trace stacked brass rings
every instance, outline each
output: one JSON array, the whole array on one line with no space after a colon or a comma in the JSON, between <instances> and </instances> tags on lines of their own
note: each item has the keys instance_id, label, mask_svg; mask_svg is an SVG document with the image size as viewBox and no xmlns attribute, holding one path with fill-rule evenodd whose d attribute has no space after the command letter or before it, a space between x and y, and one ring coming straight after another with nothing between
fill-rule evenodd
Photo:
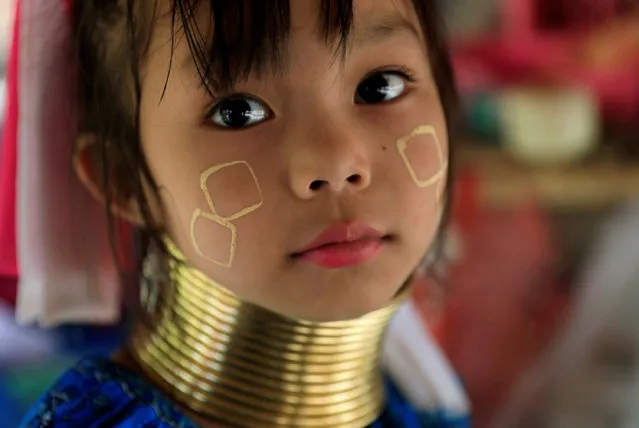
<instances>
[{"instance_id":1,"label":"stacked brass rings","mask_svg":"<svg viewBox=\"0 0 639 428\"><path fill-rule=\"evenodd\" d=\"M160 292L155 308L146 321L142 320L135 326L130 343L130 351L145 372L179 403L198 414L227 426L252 427L364 427L376 419L383 407L384 393L380 370L381 344L387 326L398 305L403 301L404 292L389 306L354 320L320 323L291 319L242 301L227 290L184 262L178 250L169 243L173 258L168 261L169 284Z\"/></svg>"}]
</instances>

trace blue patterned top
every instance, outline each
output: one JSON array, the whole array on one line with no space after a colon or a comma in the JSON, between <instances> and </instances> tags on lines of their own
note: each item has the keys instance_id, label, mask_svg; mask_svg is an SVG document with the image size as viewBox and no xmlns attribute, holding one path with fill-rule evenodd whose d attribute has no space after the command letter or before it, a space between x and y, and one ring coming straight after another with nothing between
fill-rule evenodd
<instances>
[{"instance_id":1,"label":"blue patterned top","mask_svg":"<svg viewBox=\"0 0 639 428\"><path fill-rule=\"evenodd\" d=\"M105 358L88 358L80 362L73 368L64 374L52 388L34 405L21 425L25 428L165 428L193 428L198 426L182 413L155 388L137 374ZM387 388L387 403L382 415L369 428L465 428L470 426L467 421L449 421L443 415L429 414L418 414L401 396L393 384L388 381Z\"/></svg>"}]
</instances>

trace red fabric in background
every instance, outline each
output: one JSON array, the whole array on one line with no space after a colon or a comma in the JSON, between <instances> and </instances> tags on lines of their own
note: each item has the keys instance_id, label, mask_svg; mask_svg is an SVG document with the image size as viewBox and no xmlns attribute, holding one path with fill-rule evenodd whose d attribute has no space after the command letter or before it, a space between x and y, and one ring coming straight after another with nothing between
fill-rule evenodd
<instances>
[{"instance_id":1,"label":"red fabric in background","mask_svg":"<svg viewBox=\"0 0 639 428\"><path fill-rule=\"evenodd\" d=\"M553 236L549 219L533 198L527 203L501 210L488 208L481 202L481 179L471 171L459 171L456 180L456 190L451 222L461 241L460 257L450 267L443 286L434 286L425 278L417 284L415 298L425 322L435 335L453 367L463 380L469 394L473 410L474 427L490 426L490 420L518 380L546 349L565 317L570 300L558 278L557 261L558 249Z\"/></svg>"},{"instance_id":2,"label":"red fabric in background","mask_svg":"<svg viewBox=\"0 0 639 428\"><path fill-rule=\"evenodd\" d=\"M0 301L12 307L16 307L17 295L17 289L18 277L8 277L2 276L0 279Z\"/></svg>"},{"instance_id":3,"label":"red fabric in background","mask_svg":"<svg viewBox=\"0 0 639 428\"><path fill-rule=\"evenodd\" d=\"M19 46L19 26L16 18L13 32L13 38L10 52L6 78L7 88L7 99L3 130L0 159L0 299L10 304L15 305L17 289L17 278L19 273L16 246L16 195L18 120L18 82ZM17 2L16 17L19 17L19 2Z\"/></svg>"}]
</instances>

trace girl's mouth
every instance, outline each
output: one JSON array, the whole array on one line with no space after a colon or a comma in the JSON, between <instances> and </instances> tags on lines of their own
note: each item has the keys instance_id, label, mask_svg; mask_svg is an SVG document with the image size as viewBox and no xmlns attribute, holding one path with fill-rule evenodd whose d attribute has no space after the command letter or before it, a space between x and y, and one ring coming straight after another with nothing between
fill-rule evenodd
<instances>
[{"instance_id":1,"label":"girl's mouth","mask_svg":"<svg viewBox=\"0 0 639 428\"><path fill-rule=\"evenodd\" d=\"M293 254L294 258L313 263L328 269L337 269L366 263L380 254L389 238L367 224L355 222L351 223L338 223L326 229L314 240L301 250Z\"/></svg>"}]
</instances>

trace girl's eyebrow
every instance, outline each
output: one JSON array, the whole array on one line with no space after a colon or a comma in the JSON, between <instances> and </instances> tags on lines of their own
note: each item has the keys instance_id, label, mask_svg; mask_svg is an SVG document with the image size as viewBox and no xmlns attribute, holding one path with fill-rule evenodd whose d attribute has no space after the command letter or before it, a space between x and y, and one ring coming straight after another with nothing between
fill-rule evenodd
<instances>
[{"instance_id":1,"label":"girl's eyebrow","mask_svg":"<svg viewBox=\"0 0 639 428\"><path fill-rule=\"evenodd\" d=\"M380 43L398 35L407 34L420 40L420 36L419 32L414 25L397 12L393 12L385 15L373 17L369 19L365 19L361 25L356 26L349 48L350 49L361 47L365 45Z\"/></svg>"}]
</instances>

